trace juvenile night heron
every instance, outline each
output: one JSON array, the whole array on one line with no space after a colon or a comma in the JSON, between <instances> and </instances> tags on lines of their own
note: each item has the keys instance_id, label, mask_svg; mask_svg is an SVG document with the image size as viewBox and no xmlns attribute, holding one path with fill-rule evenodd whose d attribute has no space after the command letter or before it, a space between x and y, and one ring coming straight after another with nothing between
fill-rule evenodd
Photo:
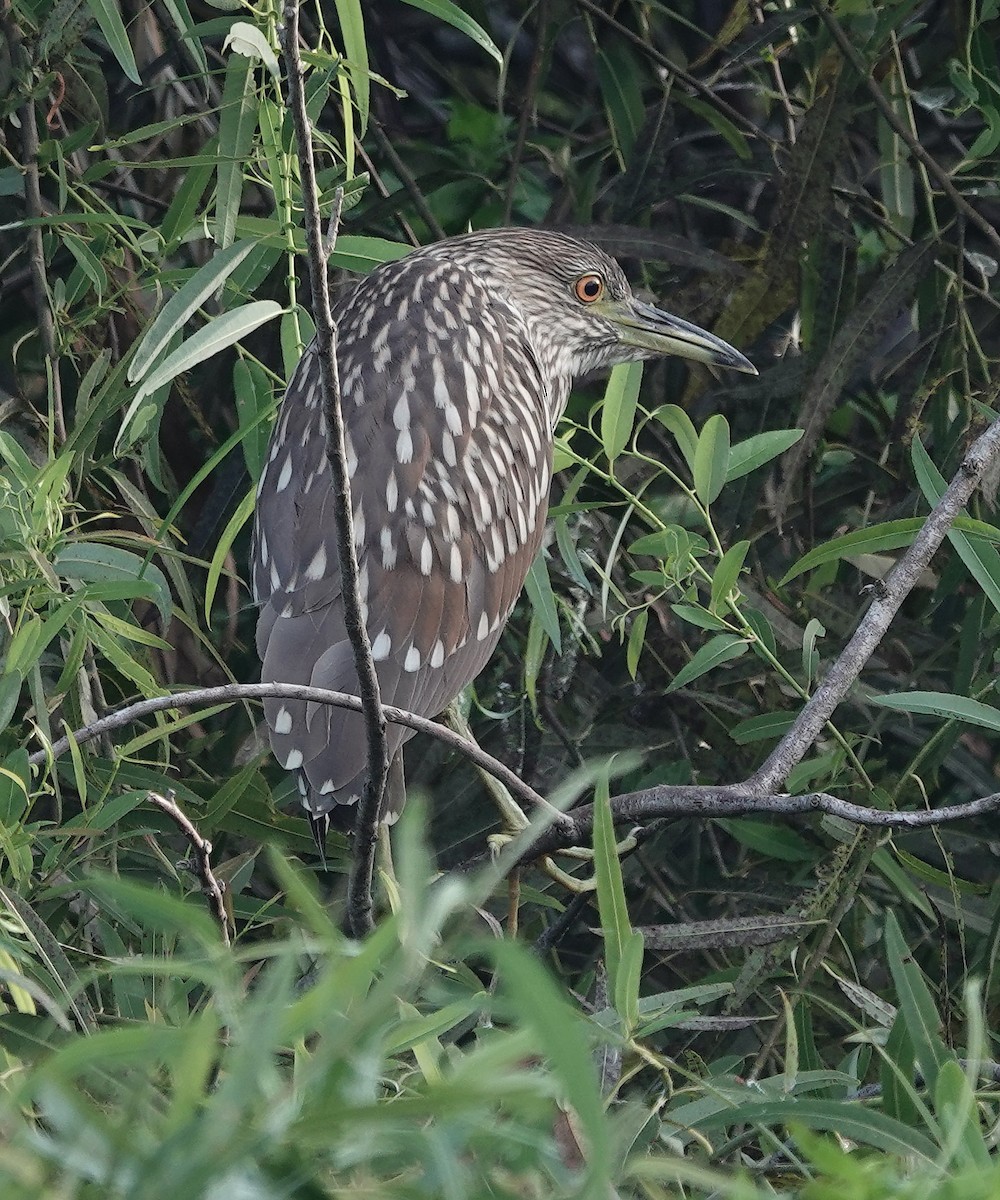
<instances>
[{"instance_id":1,"label":"juvenile night heron","mask_svg":"<svg viewBox=\"0 0 1000 1200\"><path fill-rule=\"evenodd\" d=\"M483 669L497 642L541 542L548 504L553 434L575 377L625 361L670 354L751 373L755 369L738 351L712 334L635 299L619 265L596 246L547 230L501 229L447 239L377 268L337 302L338 360L364 612L383 701L433 718ZM353 655L344 624L319 361L314 344L306 350L288 387L260 481L252 548L253 588L260 612L256 638L265 682L301 683L358 694ZM334 805L355 803L366 782L366 739L360 715L327 706L273 699L264 703L273 753L296 777L314 832L321 841ZM384 817L392 820L402 802L400 751L413 731L391 724L386 730L395 786L388 789Z\"/></svg>"}]
</instances>

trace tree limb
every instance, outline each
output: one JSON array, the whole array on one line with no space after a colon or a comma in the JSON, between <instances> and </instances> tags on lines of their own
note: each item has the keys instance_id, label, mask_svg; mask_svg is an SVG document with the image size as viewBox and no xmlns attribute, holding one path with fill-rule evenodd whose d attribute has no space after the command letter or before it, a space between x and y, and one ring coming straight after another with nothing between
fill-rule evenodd
<instances>
[{"instance_id":1,"label":"tree limb","mask_svg":"<svg viewBox=\"0 0 1000 1200\"><path fill-rule=\"evenodd\" d=\"M333 476L334 517L341 574L345 624L353 652L366 730L368 754L368 781L358 805L353 850L353 864L348 893L349 920L355 936L362 936L373 928L371 888L379 819L388 769L385 719L380 701L380 690L370 646L359 583L359 569L353 529L353 507L347 461L345 428L342 414L336 353L337 335L331 307L326 256L320 218L312 139L306 108L303 67L299 47L298 0L289 0L284 9L284 26L279 32L287 74L291 113L296 133L318 355L321 367L327 427L327 456ZM332 229L326 241L331 250L337 231Z\"/></svg>"}]
</instances>

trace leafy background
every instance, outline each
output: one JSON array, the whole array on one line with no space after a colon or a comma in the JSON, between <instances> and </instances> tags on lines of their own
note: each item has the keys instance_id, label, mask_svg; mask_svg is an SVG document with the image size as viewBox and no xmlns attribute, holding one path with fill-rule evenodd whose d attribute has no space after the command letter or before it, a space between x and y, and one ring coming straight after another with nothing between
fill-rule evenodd
<instances>
[{"instance_id":1,"label":"leafy background","mask_svg":"<svg viewBox=\"0 0 1000 1200\"><path fill-rule=\"evenodd\" d=\"M50 761L45 748L106 709L174 689L257 678L245 568L252 489L282 386L311 333L293 139L281 84L276 3L2 0L0 67L0 649L0 1177L4 1196L397 1196L985 1197L996 1195L997 844L989 821L884 838L828 818L656 822L619 861L607 812L599 808L593 860L560 865L598 888L579 897L538 871L511 893L493 870L433 877L478 853L496 821L481 779L435 746L413 743L414 797L395 838L396 882L382 881L383 921L362 945L339 932L348 847L340 836L322 873L286 780L254 739L254 706L166 713ZM714 380L672 361L579 387L561 434L548 550L467 710L479 740L542 791L611 770L616 791L661 782L735 782L759 764L853 629L874 583L906 544L995 403L999 89L996 3L676 4L544 0L531 4L329 0L302 13L325 213L342 187L346 206L332 268L353 273L439 236L506 223L555 224L599 239L664 306L714 329L753 357L761 377ZM830 730L789 782L878 807L935 807L994 792L1000 709L993 702L1000 585L993 478L907 604ZM168 788L212 843L236 924L233 950L222 947L172 824L145 799Z\"/></svg>"}]
</instances>

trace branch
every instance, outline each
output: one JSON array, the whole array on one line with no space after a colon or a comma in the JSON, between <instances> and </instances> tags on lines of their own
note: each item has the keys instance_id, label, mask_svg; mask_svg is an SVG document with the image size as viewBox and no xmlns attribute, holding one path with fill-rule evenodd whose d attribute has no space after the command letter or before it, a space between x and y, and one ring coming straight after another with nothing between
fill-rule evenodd
<instances>
[{"instance_id":1,"label":"branch","mask_svg":"<svg viewBox=\"0 0 1000 1200\"><path fill-rule=\"evenodd\" d=\"M72 744L82 745L106 733L120 729L155 713L176 709L232 703L250 699L293 699L363 711L362 702L357 696L306 685L278 683L232 684L192 690L136 702L118 709L54 742L51 746L30 755L29 764L37 767L64 754ZM516 797L530 805L548 806L546 800L505 765L484 751L476 744L435 721L389 705L382 705L382 711L386 720L432 736L502 781ZM561 813L558 823L568 830L574 822Z\"/></svg>"},{"instance_id":2,"label":"branch","mask_svg":"<svg viewBox=\"0 0 1000 1200\"><path fill-rule=\"evenodd\" d=\"M345 624L352 647L365 722L368 753L368 780L358 806L353 852L354 856L348 895L349 918L354 935L361 936L373 928L371 887L379 818L389 765L385 726L378 679L371 652L359 582L359 570L352 519L353 512L336 354L337 334L330 303L328 273L321 226L312 139L307 116L302 62L299 50L298 0L289 0L284 9L284 27L278 30L286 68L291 111L296 134L317 346L323 384L327 430L327 455L333 478L334 517L341 574ZM326 242L331 250L336 233L332 230Z\"/></svg>"},{"instance_id":3,"label":"branch","mask_svg":"<svg viewBox=\"0 0 1000 1200\"><path fill-rule=\"evenodd\" d=\"M224 944L230 946L230 924L224 896L224 884L220 884L212 871L211 862L212 844L204 838L175 802L172 792L164 796L151 791L147 795L147 800L160 809L176 824L189 843L194 854L194 869L200 881L210 909L220 928Z\"/></svg>"},{"instance_id":4,"label":"branch","mask_svg":"<svg viewBox=\"0 0 1000 1200\"><path fill-rule=\"evenodd\" d=\"M925 522L917 536L878 588L871 604L847 645L832 665L820 685L768 758L747 783L748 788L761 794L774 792L817 740L825 724L858 677L886 633L892 620L947 535L955 519L966 506L987 468L1000 450L1000 421L995 421L969 448L957 473Z\"/></svg>"},{"instance_id":5,"label":"branch","mask_svg":"<svg viewBox=\"0 0 1000 1200\"><path fill-rule=\"evenodd\" d=\"M813 8L830 33L845 58L864 81L880 114L893 131L907 147L910 152L929 172L952 203L992 244L995 251L1000 251L1000 234L989 220L976 211L954 185L949 174L924 147L900 119L872 74L871 70L845 33L825 0L813 0Z\"/></svg>"},{"instance_id":6,"label":"branch","mask_svg":"<svg viewBox=\"0 0 1000 1200\"><path fill-rule=\"evenodd\" d=\"M820 813L841 818L857 825L891 829L915 829L936 826L1000 811L1000 792L973 801L932 810L907 811L885 810L856 805L826 793L795 795L781 793L763 794L749 783L716 786L675 786L665 785L613 797L610 802L615 822L628 825L665 818L698 817L705 819L763 814L786 816ZM574 808L571 814L574 827L571 832L553 825L529 845L508 865L510 870L521 864L549 855L586 840L593 828L594 807L588 805ZM486 864L490 857L482 853L457 868L464 872Z\"/></svg>"},{"instance_id":7,"label":"branch","mask_svg":"<svg viewBox=\"0 0 1000 1200\"><path fill-rule=\"evenodd\" d=\"M48 391L51 403L51 436L61 444L67 439L62 403L56 334L47 281L41 218L43 216L38 162L39 152L39 139L32 83L33 65L26 50L11 5L4 0L0 18L10 44L11 63L15 72L22 72L26 100L21 110L23 165L25 181L25 209L29 222L27 237L29 268L39 333L46 367Z\"/></svg>"}]
</instances>

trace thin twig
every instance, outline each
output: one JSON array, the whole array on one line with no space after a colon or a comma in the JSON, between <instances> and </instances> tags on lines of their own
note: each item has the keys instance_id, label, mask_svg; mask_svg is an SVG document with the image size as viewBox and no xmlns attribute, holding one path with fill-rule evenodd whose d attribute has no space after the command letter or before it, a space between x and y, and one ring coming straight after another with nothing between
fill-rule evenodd
<instances>
[{"instance_id":1,"label":"thin twig","mask_svg":"<svg viewBox=\"0 0 1000 1200\"><path fill-rule=\"evenodd\" d=\"M48 392L51 400L52 438L61 445L67 438L62 402L57 343L47 280L42 227L39 219L43 216L38 163L39 139L34 96L32 92L32 64L24 46L16 20L8 2L3 0L3 23L10 43L11 61L14 71L23 74L23 84L27 98L21 110L23 166L25 181L25 209L29 224L27 232L27 248L35 310L46 368Z\"/></svg>"},{"instance_id":2,"label":"thin twig","mask_svg":"<svg viewBox=\"0 0 1000 1200\"><path fill-rule=\"evenodd\" d=\"M333 476L334 513L342 586L345 626L353 650L367 737L368 780L358 806L348 898L349 919L355 936L362 936L374 927L371 889L380 815L388 770L386 733L378 679L371 652L359 582L359 570L352 518L353 508L347 462L345 427L342 414L336 352L337 333L331 309L327 264L319 209L312 138L307 116L302 62L299 50L298 0L289 0L284 9L284 26L279 32L288 80L290 107L296 133L318 355L321 367L327 425L327 456Z\"/></svg>"},{"instance_id":3,"label":"thin twig","mask_svg":"<svg viewBox=\"0 0 1000 1200\"><path fill-rule=\"evenodd\" d=\"M535 27L534 47L524 94L522 98L515 144L511 155L502 224L508 225L511 220L521 164L527 141L529 127L534 122L538 88L546 49L546 34L549 18L549 0L538 0Z\"/></svg>"},{"instance_id":4,"label":"thin twig","mask_svg":"<svg viewBox=\"0 0 1000 1200\"><path fill-rule=\"evenodd\" d=\"M224 943L227 947L231 945L229 918L226 908L224 893L225 885L219 882L212 869L211 862L212 844L204 838L175 802L173 792L164 796L151 791L147 795L147 800L166 814L178 827L191 846L195 873L199 879L213 916L219 925Z\"/></svg>"},{"instance_id":5,"label":"thin twig","mask_svg":"<svg viewBox=\"0 0 1000 1200\"><path fill-rule=\"evenodd\" d=\"M1000 232L970 204L954 185L949 174L926 149L899 118L872 73L871 69L846 35L825 0L812 0L812 6L845 57L864 82L880 114L893 131L907 147L911 154L925 167L957 209L986 236L996 250L1000 251Z\"/></svg>"},{"instance_id":6,"label":"thin twig","mask_svg":"<svg viewBox=\"0 0 1000 1200\"><path fill-rule=\"evenodd\" d=\"M362 702L357 696L306 685L279 683L232 684L186 691L136 702L122 707L54 742L50 747L33 753L29 758L29 765L38 766L63 755L73 743L82 745L110 731L118 730L155 713L175 709L221 705L253 699L293 699L362 711ZM545 799L506 766L472 742L433 720L389 705L383 705L383 712L386 720L432 736L502 781L517 798L532 806L546 806ZM568 830L573 824L569 817L561 816L559 822Z\"/></svg>"}]
</instances>

